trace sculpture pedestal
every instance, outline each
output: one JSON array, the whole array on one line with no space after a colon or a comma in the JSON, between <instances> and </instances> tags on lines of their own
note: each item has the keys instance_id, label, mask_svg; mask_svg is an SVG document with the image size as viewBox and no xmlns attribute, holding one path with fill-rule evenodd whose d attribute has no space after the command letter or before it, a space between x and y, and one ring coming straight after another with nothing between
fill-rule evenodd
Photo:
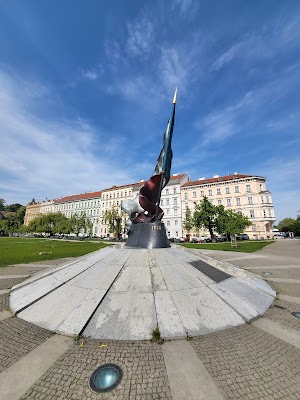
<instances>
[{"instance_id":1,"label":"sculpture pedestal","mask_svg":"<svg viewBox=\"0 0 300 400\"><path fill-rule=\"evenodd\" d=\"M165 228L164 223L160 221L156 222L132 224L129 232L129 236L126 242L126 246L134 248L149 248L147 249L156 248L164 248L171 247L169 241L167 237Z\"/></svg>"}]
</instances>

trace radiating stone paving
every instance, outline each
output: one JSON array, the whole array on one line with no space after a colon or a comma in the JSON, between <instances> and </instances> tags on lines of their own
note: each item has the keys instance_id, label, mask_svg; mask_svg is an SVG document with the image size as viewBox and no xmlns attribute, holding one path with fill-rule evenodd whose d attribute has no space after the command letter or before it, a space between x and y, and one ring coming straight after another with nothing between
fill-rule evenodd
<instances>
[{"instance_id":1,"label":"radiating stone paving","mask_svg":"<svg viewBox=\"0 0 300 400\"><path fill-rule=\"evenodd\" d=\"M0 311L7 310L9 309L9 293L5 293L5 294L0 295Z\"/></svg>"},{"instance_id":2,"label":"radiating stone paving","mask_svg":"<svg viewBox=\"0 0 300 400\"><path fill-rule=\"evenodd\" d=\"M83 348L80 345L82 340L79 340L35 383L22 398L22 400L41 399L50 400L72 400L92 399L103 400L126 400L137 399L141 400L172 399L162 352L161 346L147 341L135 342L129 341L123 342L110 341L103 343L99 340L85 340ZM120 366L123 372L123 378L118 387L111 392L105 393L94 393L89 386L89 377L96 368L107 363L114 363Z\"/></svg>"},{"instance_id":3,"label":"radiating stone paving","mask_svg":"<svg viewBox=\"0 0 300 400\"><path fill-rule=\"evenodd\" d=\"M247 270L251 272L259 275L265 278L287 278L287 274L289 279L300 279L300 267L296 268L289 268L287 272L287 269L276 269L268 268L266 267L259 270L255 269L252 270L250 269ZM269 273L269 275L265 274L265 272Z\"/></svg>"},{"instance_id":4,"label":"radiating stone paving","mask_svg":"<svg viewBox=\"0 0 300 400\"><path fill-rule=\"evenodd\" d=\"M53 333L24 321L14 317L13 317L1 322L0 323L0 373L21 358L26 354L31 351L53 335Z\"/></svg>"},{"instance_id":5,"label":"radiating stone paving","mask_svg":"<svg viewBox=\"0 0 300 400\"><path fill-rule=\"evenodd\" d=\"M222 392L225 399L235 400L272 399L280 399L285 400L300 399L300 350L278 339L251 325L246 325L218 333L214 333L194 339L191 343L200 358Z\"/></svg>"}]
</instances>

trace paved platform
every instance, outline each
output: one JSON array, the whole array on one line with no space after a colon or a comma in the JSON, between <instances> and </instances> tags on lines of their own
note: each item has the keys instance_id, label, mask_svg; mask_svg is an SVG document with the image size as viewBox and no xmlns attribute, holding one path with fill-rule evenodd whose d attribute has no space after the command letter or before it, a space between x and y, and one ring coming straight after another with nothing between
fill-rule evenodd
<instances>
[{"instance_id":1,"label":"paved platform","mask_svg":"<svg viewBox=\"0 0 300 400\"><path fill-rule=\"evenodd\" d=\"M257 318L265 313L273 302L276 293L262 278L226 262L215 260L200 253L196 253L178 246L166 249L129 249L125 247L112 247L103 249L72 261L68 264L37 273L32 277L13 287L10 293L10 308L18 317L48 330L68 335L81 335L96 339L127 340L141 340L150 339L152 331L158 326L162 337L166 339L183 338L202 335L241 325Z\"/></svg>"}]
</instances>

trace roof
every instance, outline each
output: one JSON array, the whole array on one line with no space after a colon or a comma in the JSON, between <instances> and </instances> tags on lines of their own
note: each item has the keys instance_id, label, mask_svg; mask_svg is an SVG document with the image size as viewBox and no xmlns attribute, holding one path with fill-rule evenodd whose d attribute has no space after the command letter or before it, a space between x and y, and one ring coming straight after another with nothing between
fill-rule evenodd
<instances>
[{"instance_id":1,"label":"roof","mask_svg":"<svg viewBox=\"0 0 300 400\"><path fill-rule=\"evenodd\" d=\"M55 199L54 202L57 203L70 202L78 200L83 200L97 197L101 197L102 191L98 191L96 192L92 192L81 194L73 195L64 197L59 199Z\"/></svg>"},{"instance_id":2,"label":"roof","mask_svg":"<svg viewBox=\"0 0 300 400\"><path fill-rule=\"evenodd\" d=\"M17 212L5 211L0 211L0 215L1 213L3 217L8 218L9 218L15 215L16 213Z\"/></svg>"},{"instance_id":3,"label":"roof","mask_svg":"<svg viewBox=\"0 0 300 400\"><path fill-rule=\"evenodd\" d=\"M174 175L170 176L170 179L167 185L167 186L173 184L180 183L180 181L183 177L187 175L188 174L172 174ZM142 187L145 182L143 179L142 181L140 181L135 184L134 185L133 190L137 190L141 187Z\"/></svg>"},{"instance_id":4,"label":"roof","mask_svg":"<svg viewBox=\"0 0 300 400\"><path fill-rule=\"evenodd\" d=\"M204 179L199 179L195 181L186 182L186 183L182 185L182 187L186 187L199 185L213 183L219 182L223 182L241 179L248 178L253 178L258 176L252 175L238 174L234 174L232 175L221 176L217 177ZM260 177L261 178L265 179L266 178Z\"/></svg>"},{"instance_id":5,"label":"roof","mask_svg":"<svg viewBox=\"0 0 300 400\"><path fill-rule=\"evenodd\" d=\"M124 189L130 187L134 187L132 186L136 185L136 183L131 183L133 184L129 184L118 186L114 185L111 187L103 190L103 192L109 191L111 190L115 190Z\"/></svg>"}]
</instances>

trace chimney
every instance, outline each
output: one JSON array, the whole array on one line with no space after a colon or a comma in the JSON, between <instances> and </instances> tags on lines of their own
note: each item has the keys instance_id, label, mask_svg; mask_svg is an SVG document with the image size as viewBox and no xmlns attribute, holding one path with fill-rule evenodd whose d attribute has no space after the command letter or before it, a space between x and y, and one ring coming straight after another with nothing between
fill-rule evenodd
<instances>
[{"instance_id":1,"label":"chimney","mask_svg":"<svg viewBox=\"0 0 300 400\"><path fill-rule=\"evenodd\" d=\"M219 175L214 175L213 178L219 178Z\"/></svg>"},{"instance_id":2,"label":"chimney","mask_svg":"<svg viewBox=\"0 0 300 400\"><path fill-rule=\"evenodd\" d=\"M205 177L201 177L197 180L205 180Z\"/></svg>"}]
</instances>

